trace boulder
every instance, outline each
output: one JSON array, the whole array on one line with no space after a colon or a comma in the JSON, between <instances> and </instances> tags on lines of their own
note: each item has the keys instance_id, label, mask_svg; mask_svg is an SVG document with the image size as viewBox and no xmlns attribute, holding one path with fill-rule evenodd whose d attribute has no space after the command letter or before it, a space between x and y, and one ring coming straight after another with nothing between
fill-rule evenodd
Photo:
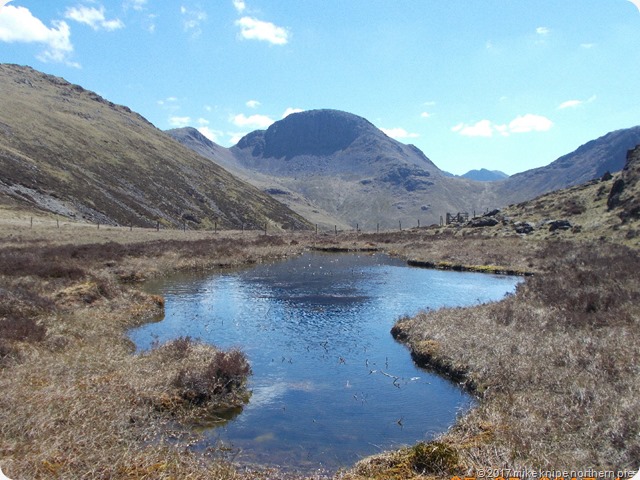
<instances>
[{"instance_id":1,"label":"boulder","mask_svg":"<svg viewBox=\"0 0 640 480\"><path fill-rule=\"evenodd\" d=\"M549 222L549 231L551 232L559 230L568 230L572 228L572 225L568 220L564 219L560 219L562 220L554 220Z\"/></svg>"},{"instance_id":2,"label":"boulder","mask_svg":"<svg viewBox=\"0 0 640 480\"><path fill-rule=\"evenodd\" d=\"M484 216L482 217L475 218L468 222L468 227L492 227L498 224L500 222L494 218Z\"/></svg>"}]
</instances>

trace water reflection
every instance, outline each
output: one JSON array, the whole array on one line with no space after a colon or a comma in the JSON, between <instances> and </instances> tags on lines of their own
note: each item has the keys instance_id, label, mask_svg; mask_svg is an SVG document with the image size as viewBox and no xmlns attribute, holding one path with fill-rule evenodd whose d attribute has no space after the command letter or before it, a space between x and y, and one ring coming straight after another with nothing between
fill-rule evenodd
<instances>
[{"instance_id":1,"label":"water reflection","mask_svg":"<svg viewBox=\"0 0 640 480\"><path fill-rule=\"evenodd\" d=\"M389 330L398 317L417 313L420 309L473 304L498 299L514 289L518 279L470 273L432 271L407 267L402 261L379 255L332 255L313 253L282 262L204 278L181 278L151 287L166 297L165 319L161 322L147 325L132 332L131 337L140 348L148 348L154 339L162 341L186 335L205 340L225 348L238 346L249 356L254 374L251 380L252 398L242 413L226 424L207 433L208 442L222 441L240 451L235 461L294 466L305 471L321 467L333 469L350 464L363 456L395 446L430 438L450 426L459 410L467 408L472 400L456 386L414 366L406 349L392 340Z\"/></svg>"}]
</instances>

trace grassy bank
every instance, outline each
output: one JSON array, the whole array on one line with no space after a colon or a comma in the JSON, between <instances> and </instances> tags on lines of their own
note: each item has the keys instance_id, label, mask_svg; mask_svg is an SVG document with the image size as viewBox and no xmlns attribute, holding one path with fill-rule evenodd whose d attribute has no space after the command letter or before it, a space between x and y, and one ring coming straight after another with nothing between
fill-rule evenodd
<instances>
[{"instance_id":1,"label":"grassy bank","mask_svg":"<svg viewBox=\"0 0 640 480\"><path fill-rule=\"evenodd\" d=\"M532 241L517 237L499 238L441 235L419 231L372 234L327 235L297 234L270 236L247 232L188 232L64 226L60 229L23 226L0 232L0 453L0 465L10 478L183 478L204 479L293 478L273 471L246 471L233 466L226 450L213 448L203 454L188 453L188 445L197 439L189 422L228 406L241 407L247 395L243 385L248 371L242 355L182 339L139 355L125 336L126 329L155 319L162 311L163 299L143 293L140 287L145 279L185 270L216 270L299 254L306 248L383 251L425 265L441 263L473 267L478 271L497 269L533 272L513 295L500 302L468 308L438 310L398 321L393 334L408 344L416 360L464 383L479 399L479 405L437 441L366 459L336 479L393 479L479 475L483 468L543 469L584 468L616 469L635 468L640 456L638 404L640 398L638 328L640 287L637 280L640 262L637 251L606 243L592 244Z\"/></svg>"}]
</instances>

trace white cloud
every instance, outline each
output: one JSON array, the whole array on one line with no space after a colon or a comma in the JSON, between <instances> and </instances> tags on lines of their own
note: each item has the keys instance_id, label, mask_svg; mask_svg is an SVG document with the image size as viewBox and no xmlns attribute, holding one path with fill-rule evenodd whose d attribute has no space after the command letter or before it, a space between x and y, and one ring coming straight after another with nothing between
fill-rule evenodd
<instances>
[{"instance_id":1,"label":"white cloud","mask_svg":"<svg viewBox=\"0 0 640 480\"><path fill-rule=\"evenodd\" d=\"M507 124L495 124L486 119L477 122L471 125L460 123L451 128L452 131L464 136L475 137L491 137L496 133L502 136L508 136L515 133L541 132L550 130L553 126L553 122L546 117L532 114L526 114L517 117Z\"/></svg>"},{"instance_id":2,"label":"white cloud","mask_svg":"<svg viewBox=\"0 0 640 480\"><path fill-rule=\"evenodd\" d=\"M102 5L98 8L92 7L80 6L67 8L65 14L65 18L90 26L92 29L97 30L103 29L109 31L113 31L124 27L124 23L120 19L107 20L105 16L105 10Z\"/></svg>"},{"instance_id":3,"label":"white cloud","mask_svg":"<svg viewBox=\"0 0 640 480\"><path fill-rule=\"evenodd\" d=\"M550 29L547 27L539 27L537 28L536 29L536 33L539 35L545 36L549 34L550 33Z\"/></svg>"},{"instance_id":4,"label":"white cloud","mask_svg":"<svg viewBox=\"0 0 640 480\"><path fill-rule=\"evenodd\" d=\"M70 61L69 58L74 49L72 44L70 27L66 22L57 20L52 22L52 28L46 27L41 20L37 18L25 7L6 5L0 10L0 41L11 43L36 43L45 45L45 50L36 57L43 62L58 62L65 63L70 66L79 67L79 64Z\"/></svg>"},{"instance_id":5,"label":"white cloud","mask_svg":"<svg viewBox=\"0 0 640 480\"><path fill-rule=\"evenodd\" d=\"M239 127L246 127L262 129L267 128L275 122L269 116L256 114L248 117L243 114L239 114L234 116L231 120L233 124Z\"/></svg>"},{"instance_id":6,"label":"white cloud","mask_svg":"<svg viewBox=\"0 0 640 480\"><path fill-rule=\"evenodd\" d=\"M164 99L158 100L157 103L163 110L171 112L175 112L181 109L180 108L179 99L173 96L171 96Z\"/></svg>"},{"instance_id":7,"label":"white cloud","mask_svg":"<svg viewBox=\"0 0 640 480\"><path fill-rule=\"evenodd\" d=\"M594 43L583 43L579 46L583 47L581 48L590 49L596 46L596 44Z\"/></svg>"},{"instance_id":8,"label":"white cloud","mask_svg":"<svg viewBox=\"0 0 640 480\"><path fill-rule=\"evenodd\" d=\"M179 128L185 127L190 125L191 123L191 118L187 116L182 117L178 116L173 116L169 118L169 123L172 127Z\"/></svg>"},{"instance_id":9,"label":"white cloud","mask_svg":"<svg viewBox=\"0 0 640 480\"><path fill-rule=\"evenodd\" d=\"M262 104L259 101L255 100L250 100L246 102L246 106L253 109L256 108Z\"/></svg>"},{"instance_id":10,"label":"white cloud","mask_svg":"<svg viewBox=\"0 0 640 480\"><path fill-rule=\"evenodd\" d=\"M206 126L202 126L196 129L207 138L212 141L216 143L219 143L219 139L223 134L223 132L213 130Z\"/></svg>"},{"instance_id":11,"label":"white cloud","mask_svg":"<svg viewBox=\"0 0 640 480\"><path fill-rule=\"evenodd\" d=\"M532 114L526 114L518 117L509 123L509 131L512 133L526 133L534 131L542 132L550 130L554 123L546 117Z\"/></svg>"},{"instance_id":12,"label":"white cloud","mask_svg":"<svg viewBox=\"0 0 640 480\"><path fill-rule=\"evenodd\" d=\"M133 10L140 11L144 10L148 0L127 0L124 5L125 5L125 8L132 8Z\"/></svg>"},{"instance_id":13,"label":"white cloud","mask_svg":"<svg viewBox=\"0 0 640 480\"><path fill-rule=\"evenodd\" d=\"M596 100L597 96L593 94L593 96L586 100L569 100L562 103L558 106L558 109L576 108L586 103L590 103Z\"/></svg>"},{"instance_id":14,"label":"white cloud","mask_svg":"<svg viewBox=\"0 0 640 480\"><path fill-rule=\"evenodd\" d=\"M420 114L421 118L430 118L433 114L430 113L425 111Z\"/></svg>"},{"instance_id":15,"label":"white cloud","mask_svg":"<svg viewBox=\"0 0 640 480\"><path fill-rule=\"evenodd\" d=\"M197 123L202 126L205 126L210 124L210 122L206 119L201 117L197 119Z\"/></svg>"},{"instance_id":16,"label":"white cloud","mask_svg":"<svg viewBox=\"0 0 640 480\"><path fill-rule=\"evenodd\" d=\"M288 107L285 111L282 116L282 118L284 118L290 115L290 114L297 113L305 111L304 110L297 108Z\"/></svg>"},{"instance_id":17,"label":"white cloud","mask_svg":"<svg viewBox=\"0 0 640 480\"><path fill-rule=\"evenodd\" d=\"M201 26L202 23L207 20L208 17L206 12L202 10L191 10L184 6L181 6L180 11L183 16L183 26L184 30L191 33L193 37L197 37L202 33Z\"/></svg>"},{"instance_id":18,"label":"white cloud","mask_svg":"<svg viewBox=\"0 0 640 480\"><path fill-rule=\"evenodd\" d=\"M382 131L388 136L395 139L399 139L416 138L420 135L416 133L410 133L402 128L398 127L389 129L381 128Z\"/></svg>"},{"instance_id":19,"label":"white cloud","mask_svg":"<svg viewBox=\"0 0 640 480\"><path fill-rule=\"evenodd\" d=\"M491 137L493 134L493 128L491 122L488 120L481 120L473 125L469 125L461 123L452 128L452 131L459 133L460 135L474 137Z\"/></svg>"},{"instance_id":20,"label":"white cloud","mask_svg":"<svg viewBox=\"0 0 640 480\"><path fill-rule=\"evenodd\" d=\"M261 21L254 18L245 16L236 21L235 24L240 27L240 34L243 39L265 41L277 45L283 45L287 43L289 38L289 33L285 28L279 27L270 22Z\"/></svg>"},{"instance_id":21,"label":"white cloud","mask_svg":"<svg viewBox=\"0 0 640 480\"><path fill-rule=\"evenodd\" d=\"M579 106L583 104L583 101L579 100L571 100L561 103L558 107L558 109L574 108Z\"/></svg>"},{"instance_id":22,"label":"white cloud","mask_svg":"<svg viewBox=\"0 0 640 480\"><path fill-rule=\"evenodd\" d=\"M246 5L244 1L245 0L233 0L233 3L234 7L238 13L242 13L246 9Z\"/></svg>"}]
</instances>

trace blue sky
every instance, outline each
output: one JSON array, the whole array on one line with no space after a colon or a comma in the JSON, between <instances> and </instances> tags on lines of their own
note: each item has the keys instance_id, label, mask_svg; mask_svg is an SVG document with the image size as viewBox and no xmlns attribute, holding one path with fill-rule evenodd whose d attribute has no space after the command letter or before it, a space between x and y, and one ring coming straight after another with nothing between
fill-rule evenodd
<instances>
[{"instance_id":1,"label":"blue sky","mask_svg":"<svg viewBox=\"0 0 640 480\"><path fill-rule=\"evenodd\" d=\"M640 125L640 10L629 0L311 0L272 1L247 0L0 0L0 37L0 62L23 64L62 77L142 114L160 129L191 125L221 145L231 146L244 134L267 126L292 111L320 108L335 108L363 116L401 142L415 144L441 168L460 175L472 168L498 169L510 174L547 164L584 143L610 131Z\"/></svg>"}]
</instances>

